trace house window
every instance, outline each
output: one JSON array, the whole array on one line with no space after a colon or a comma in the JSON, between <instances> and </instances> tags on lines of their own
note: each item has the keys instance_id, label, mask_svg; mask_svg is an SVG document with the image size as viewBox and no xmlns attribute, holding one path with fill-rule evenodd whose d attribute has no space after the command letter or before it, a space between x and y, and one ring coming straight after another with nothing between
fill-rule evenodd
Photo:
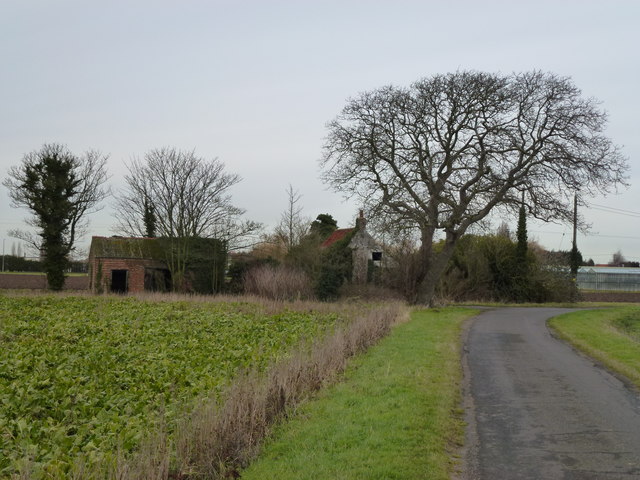
<instances>
[{"instance_id":1,"label":"house window","mask_svg":"<svg viewBox=\"0 0 640 480\"><path fill-rule=\"evenodd\" d=\"M375 261L381 261L382 259L382 252L374 251L372 253L372 260Z\"/></svg>"},{"instance_id":2,"label":"house window","mask_svg":"<svg viewBox=\"0 0 640 480\"><path fill-rule=\"evenodd\" d=\"M116 270L111 270L111 292L118 293L128 293L128 270L122 269Z\"/></svg>"}]
</instances>

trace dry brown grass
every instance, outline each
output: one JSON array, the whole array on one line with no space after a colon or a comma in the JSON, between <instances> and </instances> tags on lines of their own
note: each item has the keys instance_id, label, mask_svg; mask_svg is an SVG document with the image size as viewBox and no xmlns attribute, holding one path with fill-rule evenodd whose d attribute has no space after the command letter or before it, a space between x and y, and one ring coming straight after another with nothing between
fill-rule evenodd
<instances>
[{"instance_id":1,"label":"dry brown grass","mask_svg":"<svg viewBox=\"0 0 640 480\"><path fill-rule=\"evenodd\" d=\"M119 462L111 468L107 478L126 480L158 479L169 480L237 478L239 470L247 465L258 453L260 444L274 424L287 416L298 404L335 379L345 368L349 358L364 351L387 334L394 322L405 319L408 311L399 302L376 308L365 308L363 314L352 321L337 328L324 338L311 344L302 345L287 358L274 365L265 373L249 372L237 378L221 398L204 400L178 423L173 442L169 445L167 437L161 434L149 441L135 458L123 464Z\"/></svg>"},{"instance_id":2,"label":"dry brown grass","mask_svg":"<svg viewBox=\"0 0 640 480\"><path fill-rule=\"evenodd\" d=\"M283 266L262 265L248 271L245 275L243 284L245 293L275 300L293 300L310 299L314 297L313 284L309 276L304 271Z\"/></svg>"},{"instance_id":3,"label":"dry brown grass","mask_svg":"<svg viewBox=\"0 0 640 480\"><path fill-rule=\"evenodd\" d=\"M341 300L349 302L352 301L371 301L376 302L391 301L395 301L399 302L404 300L401 293L385 286L372 284L359 285L350 283L346 283L341 286L339 293L339 296Z\"/></svg>"}]
</instances>

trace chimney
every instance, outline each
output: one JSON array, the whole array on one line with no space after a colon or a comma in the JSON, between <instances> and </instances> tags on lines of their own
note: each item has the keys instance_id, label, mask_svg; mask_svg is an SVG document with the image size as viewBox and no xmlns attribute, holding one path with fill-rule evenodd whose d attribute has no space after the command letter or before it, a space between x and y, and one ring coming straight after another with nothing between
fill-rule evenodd
<instances>
[{"instance_id":1,"label":"chimney","mask_svg":"<svg viewBox=\"0 0 640 480\"><path fill-rule=\"evenodd\" d=\"M359 216L356 220L356 228L359 230L365 230L366 226L366 220L364 216L364 211L361 209L359 212Z\"/></svg>"}]
</instances>

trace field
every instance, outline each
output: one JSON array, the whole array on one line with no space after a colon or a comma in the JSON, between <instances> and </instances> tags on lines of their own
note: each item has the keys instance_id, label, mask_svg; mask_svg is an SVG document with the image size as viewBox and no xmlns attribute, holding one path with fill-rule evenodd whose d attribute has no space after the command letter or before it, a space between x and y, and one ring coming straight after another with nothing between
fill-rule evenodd
<instances>
[{"instance_id":1,"label":"field","mask_svg":"<svg viewBox=\"0 0 640 480\"><path fill-rule=\"evenodd\" d=\"M46 290L47 286L45 274L39 273L4 272L0 274L0 291L5 289L18 290L22 289L27 290ZM89 277L85 274L68 274L66 278L64 290L72 290L85 291L88 289Z\"/></svg>"},{"instance_id":2,"label":"field","mask_svg":"<svg viewBox=\"0 0 640 480\"><path fill-rule=\"evenodd\" d=\"M177 419L199 398L217 395L240 370L251 367L264 368L302 339L317 335L339 321L338 315L327 311L274 309L267 305L244 302L147 301L133 298L37 296L14 297L0 296L0 478L5 478L27 469L31 470L30 478L62 478L74 462L100 462L110 456L135 449L161 421L170 433Z\"/></svg>"}]
</instances>

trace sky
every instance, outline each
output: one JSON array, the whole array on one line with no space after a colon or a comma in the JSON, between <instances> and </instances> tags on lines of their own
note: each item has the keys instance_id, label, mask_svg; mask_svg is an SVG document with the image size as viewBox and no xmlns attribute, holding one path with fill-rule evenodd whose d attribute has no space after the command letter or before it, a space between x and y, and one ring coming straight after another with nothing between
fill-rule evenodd
<instances>
[{"instance_id":1,"label":"sky","mask_svg":"<svg viewBox=\"0 0 640 480\"><path fill-rule=\"evenodd\" d=\"M597 98L609 115L607 134L629 159L630 187L610 196L583 197L590 206L580 210L591 229L578 235L578 246L584 257L605 264L617 250L629 260L640 261L640 136L638 130L640 59L640 2L635 0L437 1L325 0L321 1L115 0L104 2L81 0L0 0L0 179L28 153L50 142L62 143L77 154L94 148L108 155L109 185L115 194L122 188L127 163L152 149L167 146L193 151L205 158L217 158L243 179L231 192L236 205L246 209L245 218L262 222L267 231L277 224L286 206L288 184L303 195L300 203L309 219L321 213L331 213L342 227L351 226L360 206L357 200L346 200L321 182L319 164L327 123L338 115L349 98L386 85L407 86L420 78L467 69L507 74L537 69L571 77L586 97ZM571 248L571 225L529 223L529 238L552 250ZM29 212L11 207L6 187L0 185L0 234L7 254L16 241L8 236L8 230L22 228ZM89 233L78 246L86 248L91 235L114 235L115 212L112 198L104 202L102 210L91 215ZM515 230L517 219L505 219Z\"/></svg>"}]
</instances>

